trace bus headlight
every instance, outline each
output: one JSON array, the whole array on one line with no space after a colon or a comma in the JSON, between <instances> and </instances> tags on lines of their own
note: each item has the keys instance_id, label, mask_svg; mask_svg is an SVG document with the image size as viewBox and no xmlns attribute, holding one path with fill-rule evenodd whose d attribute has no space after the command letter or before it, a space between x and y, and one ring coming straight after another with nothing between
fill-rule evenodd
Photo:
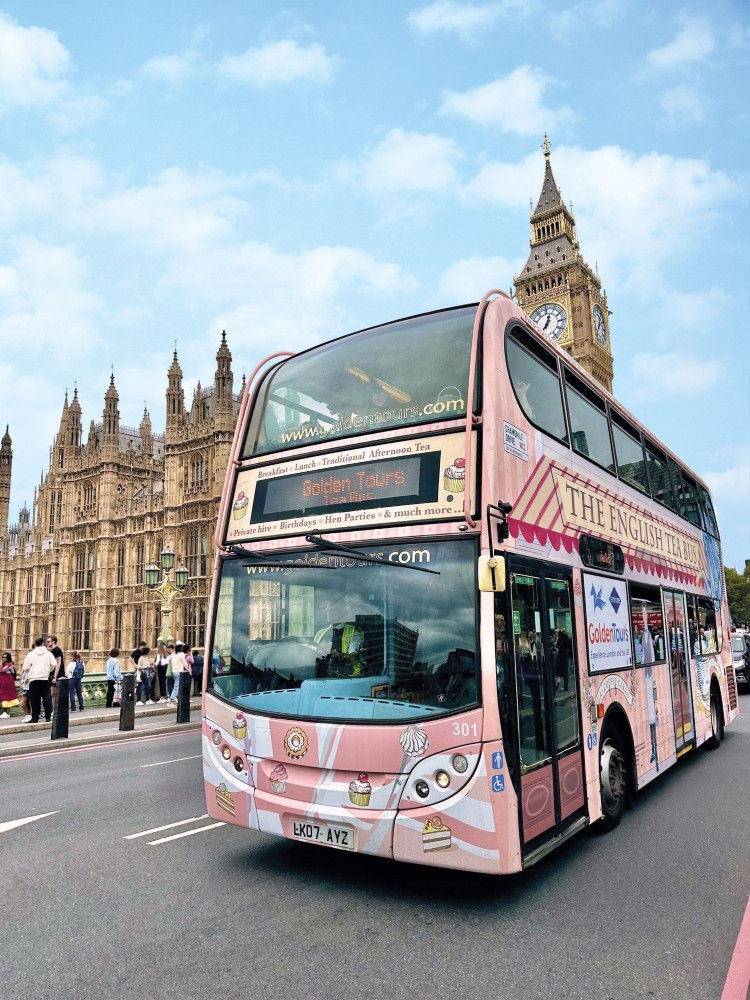
<instances>
[{"instance_id":1,"label":"bus headlight","mask_svg":"<svg viewBox=\"0 0 750 1000\"><path fill-rule=\"evenodd\" d=\"M422 780L418 780L415 784L415 790L417 794L422 798L427 798L430 794L430 790L429 786L426 781Z\"/></svg>"},{"instance_id":2,"label":"bus headlight","mask_svg":"<svg viewBox=\"0 0 750 1000\"><path fill-rule=\"evenodd\" d=\"M441 753L416 762L411 772L404 776L404 788L399 804L399 808L407 808L425 804L437 804L460 791L471 779L478 765L481 747L478 743L476 746L462 748L462 752L452 753Z\"/></svg>"}]
</instances>

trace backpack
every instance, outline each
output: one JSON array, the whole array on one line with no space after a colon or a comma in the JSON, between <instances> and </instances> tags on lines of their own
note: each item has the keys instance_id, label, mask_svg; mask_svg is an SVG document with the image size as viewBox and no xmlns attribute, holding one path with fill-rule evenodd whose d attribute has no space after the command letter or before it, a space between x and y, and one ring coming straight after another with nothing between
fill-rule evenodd
<instances>
[{"instance_id":1,"label":"backpack","mask_svg":"<svg viewBox=\"0 0 750 1000\"><path fill-rule=\"evenodd\" d=\"M75 679L79 679L83 677L85 668L82 660L78 660L74 668L72 677Z\"/></svg>"}]
</instances>

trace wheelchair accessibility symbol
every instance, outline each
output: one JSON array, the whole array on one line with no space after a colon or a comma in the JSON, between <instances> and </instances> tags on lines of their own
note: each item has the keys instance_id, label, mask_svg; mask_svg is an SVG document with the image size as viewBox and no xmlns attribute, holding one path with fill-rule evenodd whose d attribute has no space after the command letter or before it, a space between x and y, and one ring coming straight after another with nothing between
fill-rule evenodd
<instances>
[{"instance_id":1,"label":"wheelchair accessibility symbol","mask_svg":"<svg viewBox=\"0 0 750 1000\"><path fill-rule=\"evenodd\" d=\"M495 774L492 778L492 792L503 792L505 787L504 776L503 774Z\"/></svg>"}]
</instances>

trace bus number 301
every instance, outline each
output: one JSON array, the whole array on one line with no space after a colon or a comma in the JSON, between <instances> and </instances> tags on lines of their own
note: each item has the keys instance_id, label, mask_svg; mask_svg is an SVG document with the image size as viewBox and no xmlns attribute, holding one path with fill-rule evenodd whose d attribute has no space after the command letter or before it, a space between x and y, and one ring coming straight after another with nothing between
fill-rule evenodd
<instances>
[{"instance_id":1,"label":"bus number 301","mask_svg":"<svg viewBox=\"0 0 750 1000\"><path fill-rule=\"evenodd\" d=\"M454 722L453 725L453 735L468 738L470 737L477 738L478 735L478 731L476 723L472 723L462 722L464 723Z\"/></svg>"}]
</instances>

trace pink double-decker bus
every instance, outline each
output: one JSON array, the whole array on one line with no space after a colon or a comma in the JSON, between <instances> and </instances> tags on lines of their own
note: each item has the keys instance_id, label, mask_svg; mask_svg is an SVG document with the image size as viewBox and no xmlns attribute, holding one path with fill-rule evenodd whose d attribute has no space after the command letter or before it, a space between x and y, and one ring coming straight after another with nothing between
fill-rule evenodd
<instances>
[{"instance_id":1,"label":"pink double-decker bus","mask_svg":"<svg viewBox=\"0 0 750 1000\"><path fill-rule=\"evenodd\" d=\"M217 819L287 838L415 863L494 873L517 872L590 824L617 826L630 797L695 747L716 747L738 710L719 537L709 492L703 483L502 293L491 292L478 304L437 311L349 334L301 353L273 355L257 368L245 391L218 521L203 700L203 761L208 812Z\"/></svg>"}]
</instances>

